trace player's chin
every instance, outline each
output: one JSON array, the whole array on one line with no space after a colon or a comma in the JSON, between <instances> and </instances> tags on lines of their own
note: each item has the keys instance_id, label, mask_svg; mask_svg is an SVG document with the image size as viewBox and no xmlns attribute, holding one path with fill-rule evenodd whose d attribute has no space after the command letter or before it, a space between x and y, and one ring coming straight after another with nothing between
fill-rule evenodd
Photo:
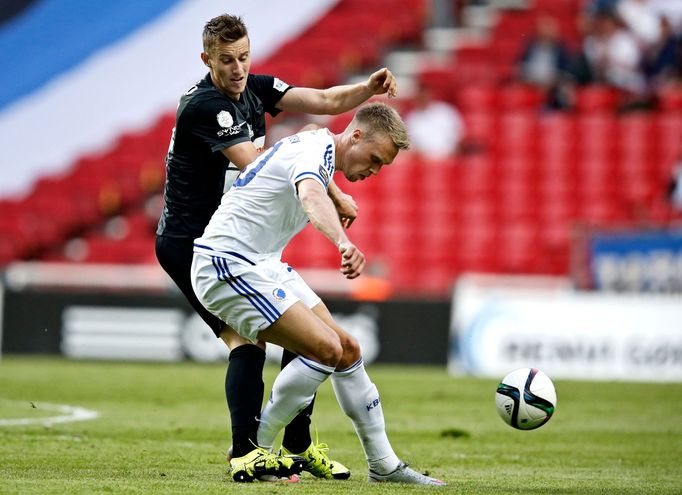
<instances>
[{"instance_id":1,"label":"player's chin","mask_svg":"<svg viewBox=\"0 0 682 495\"><path fill-rule=\"evenodd\" d=\"M232 90L236 92L241 93L246 89L247 79L245 76L244 78L237 80L230 80L229 83L231 87Z\"/></svg>"}]
</instances>

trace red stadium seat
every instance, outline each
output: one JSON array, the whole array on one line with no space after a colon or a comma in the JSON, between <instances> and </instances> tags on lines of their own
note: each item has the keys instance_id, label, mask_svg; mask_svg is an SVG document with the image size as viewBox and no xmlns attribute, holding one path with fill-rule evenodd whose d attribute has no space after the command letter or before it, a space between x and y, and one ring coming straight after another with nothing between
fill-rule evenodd
<instances>
[{"instance_id":1,"label":"red stadium seat","mask_svg":"<svg viewBox=\"0 0 682 495\"><path fill-rule=\"evenodd\" d=\"M454 71L449 67L445 68L441 67L422 67L417 75L419 84L428 88L434 99L440 100L457 105L457 87L458 79Z\"/></svg>"},{"instance_id":2,"label":"red stadium seat","mask_svg":"<svg viewBox=\"0 0 682 495\"><path fill-rule=\"evenodd\" d=\"M427 12L427 3L423 0L377 0L370 2L359 0L343 0L337 4L333 10L325 17L330 18L344 18L359 19L363 17L360 21L365 28L365 32L371 32L384 23L388 25L388 32L384 32L384 28L379 30L380 35L385 36L388 41L397 42L420 43Z\"/></svg>"},{"instance_id":3,"label":"red stadium seat","mask_svg":"<svg viewBox=\"0 0 682 495\"><path fill-rule=\"evenodd\" d=\"M663 85L657 92L658 104L659 108L665 112L678 112L682 111L682 86L679 84L673 84Z\"/></svg>"},{"instance_id":4,"label":"red stadium seat","mask_svg":"<svg viewBox=\"0 0 682 495\"><path fill-rule=\"evenodd\" d=\"M494 40L507 39L519 40L531 38L535 31L536 13L525 10L502 10L493 29L493 36Z\"/></svg>"},{"instance_id":5,"label":"red stadium seat","mask_svg":"<svg viewBox=\"0 0 682 495\"><path fill-rule=\"evenodd\" d=\"M582 113L592 113L596 111L602 111L611 112L615 111L620 99L618 91L611 87L605 86L590 85L578 88L576 92L575 103L576 110Z\"/></svg>"},{"instance_id":6,"label":"red stadium seat","mask_svg":"<svg viewBox=\"0 0 682 495\"><path fill-rule=\"evenodd\" d=\"M455 68L461 64L491 64L494 60L494 55L490 46L486 45L466 45L457 48L453 55L453 64Z\"/></svg>"},{"instance_id":7,"label":"red stadium seat","mask_svg":"<svg viewBox=\"0 0 682 495\"><path fill-rule=\"evenodd\" d=\"M491 111L469 111L463 114L466 129L465 140L469 144L476 149L484 150L488 149L495 144L496 131L497 127L495 114Z\"/></svg>"},{"instance_id":8,"label":"red stadium seat","mask_svg":"<svg viewBox=\"0 0 682 495\"><path fill-rule=\"evenodd\" d=\"M499 107L504 110L522 110L539 111L544 103L545 95L537 87L523 84L511 84L503 86L499 91L497 99ZM533 116L533 122L537 121L537 116Z\"/></svg>"},{"instance_id":9,"label":"red stadium seat","mask_svg":"<svg viewBox=\"0 0 682 495\"><path fill-rule=\"evenodd\" d=\"M458 264L462 271L467 271L496 272L499 268L497 260L497 250L500 248L497 242L496 231L494 225L483 223L470 223L462 233L457 249Z\"/></svg>"},{"instance_id":10,"label":"red stadium seat","mask_svg":"<svg viewBox=\"0 0 682 495\"><path fill-rule=\"evenodd\" d=\"M510 111L500 115L498 122L498 129L495 142L497 155L501 158L512 155L515 158L523 158L529 161L538 144L537 135L537 116L533 113L526 111Z\"/></svg>"},{"instance_id":11,"label":"red stadium seat","mask_svg":"<svg viewBox=\"0 0 682 495\"><path fill-rule=\"evenodd\" d=\"M459 90L457 96L458 107L466 114L477 112L492 114L496 111L497 105L497 92L495 87L491 85L468 85Z\"/></svg>"},{"instance_id":12,"label":"red stadium seat","mask_svg":"<svg viewBox=\"0 0 682 495\"><path fill-rule=\"evenodd\" d=\"M682 112L669 112L655 116L654 131L658 145L661 163L667 164L672 162L678 160L682 152L682 116Z\"/></svg>"},{"instance_id":13,"label":"red stadium seat","mask_svg":"<svg viewBox=\"0 0 682 495\"><path fill-rule=\"evenodd\" d=\"M517 181L509 181L499 184L497 188L498 197L497 202L497 212L499 219L503 222L509 222L528 221L534 219L539 213L537 205L537 195L532 185L528 181L522 180Z\"/></svg>"},{"instance_id":14,"label":"red stadium seat","mask_svg":"<svg viewBox=\"0 0 682 495\"><path fill-rule=\"evenodd\" d=\"M32 254L37 249L43 247L42 241L36 238L36 230L33 225L19 210L19 203L4 201L0 205L0 212L2 212L2 216L0 216L0 266L4 265L14 260L24 258Z\"/></svg>"},{"instance_id":15,"label":"red stadium seat","mask_svg":"<svg viewBox=\"0 0 682 495\"><path fill-rule=\"evenodd\" d=\"M498 70L495 61L495 57L490 47L472 46L465 46L455 50L452 59L451 64L458 81L457 86L462 87L467 86L496 85L499 81Z\"/></svg>"},{"instance_id":16,"label":"red stadium seat","mask_svg":"<svg viewBox=\"0 0 682 495\"><path fill-rule=\"evenodd\" d=\"M498 240L499 244L498 255L498 261L501 269L507 273L535 273L539 271L536 265L539 256L538 239L538 233L536 225L532 223L516 221L512 223L504 225L500 230Z\"/></svg>"}]
</instances>

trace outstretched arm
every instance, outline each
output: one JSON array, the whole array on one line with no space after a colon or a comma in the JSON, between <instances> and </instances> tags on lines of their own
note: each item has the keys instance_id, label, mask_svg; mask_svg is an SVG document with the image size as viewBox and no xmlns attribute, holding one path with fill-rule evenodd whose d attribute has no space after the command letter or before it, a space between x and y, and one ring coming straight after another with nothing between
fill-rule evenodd
<instances>
[{"instance_id":1,"label":"outstretched arm","mask_svg":"<svg viewBox=\"0 0 682 495\"><path fill-rule=\"evenodd\" d=\"M295 87L286 92L276 105L278 109L287 111L323 115L321 114L334 115L353 109L374 95L386 94L390 97L397 97L397 81L389 69L383 68L373 73L365 82L355 84L335 86L327 89L301 88Z\"/></svg>"},{"instance_id":2,"label":"outstretched arm","mask_svg":"<svg viewBox=\"0 0 682 495\"><path fill-rule=\"evenodd\" d=\"M341 261L341 272L349 279L354 279L361 274L365 264L365 256L348 238L340 221L337 213L331 200L328 196L323 186L315 179L303 179L297 183L298 193L302 206L312 225L337 247L342 256Z\"/></svg>"}]
</instances>

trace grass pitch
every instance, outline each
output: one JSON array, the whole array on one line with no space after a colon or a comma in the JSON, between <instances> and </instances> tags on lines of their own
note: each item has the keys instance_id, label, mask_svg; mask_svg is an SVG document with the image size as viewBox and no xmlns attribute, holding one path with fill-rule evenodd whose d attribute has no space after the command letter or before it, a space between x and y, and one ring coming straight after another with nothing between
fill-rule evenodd
<instances>
[{"instance_id":1,"label":"grass pitch","mask_svg":"<svg viewBox=\"0 0 682 495\"><path fill-rule=\"evenodd\" d=\"M321 439L332 447L331 456L345 463L354 473L348 481L321 481L304 474L300 484L259 483L235 484L227 474L224 458L230 439L223 393L224 364L151 364L78 362L61 359L5 356L0 361L0 423L15 419L34 419L38 425L0 425L0 494L151 494L294 493L298 494L403 493L524 494L682 494L682 384L587 383L555 380L559 402L554 419L538 430L523 433L504 425L494 409L495 380L448 376L443 368L370 366L368 370L381 392L388 432L396 452L413 467L449 482L446 488L367 484L364 456L349 420L341 413L329 384L324 384L318 396L314 421ZM65 414L49 404L69 405L99 412L98 419L45 426L47 418ZM277 370L269 366L265 373L267 391Z\"/></svg>"}]
</instances>

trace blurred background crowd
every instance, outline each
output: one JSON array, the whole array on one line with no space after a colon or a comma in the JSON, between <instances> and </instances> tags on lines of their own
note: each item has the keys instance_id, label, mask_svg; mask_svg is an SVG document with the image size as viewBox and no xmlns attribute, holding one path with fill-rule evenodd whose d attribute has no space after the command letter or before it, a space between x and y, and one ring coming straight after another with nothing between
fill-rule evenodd
<instances>
[{"instance_id":1,"label":"blurred background crowd","mask_svg":"<svg viewBox=\"0 0 682 495\"><path fill-rule=\"evenodd\" d=\"M342 188L356 197L361 212L350 233L371 261L370 273L384 283L357 289L362 298L391 296L446 297L458 276L465 272L568 275L583 289L598 285L588 267L584 246L592 232L624 228L669 229L682 219L682 196L675 177L682 171L682 0L340 0L302 3L297 27L268 40L268 50L256 50L251 72L273 74L293 85L323 87L362 79L377 67L388 66L399 79L399 97L391 102L403 113L414 145L377 179L358 186L337 179ZM174 103L163 102L147 117L119 130L98 146L68 157L31 159L41 164L22 187L0 194L0 264L4 267L15 261L156 265L153 237L162 201L165 155L174 121ZM43 4L83 8L80 1L8 2L0 22L0 43L6 60L14 63L27 40L21 38L22 28ZM43 106L41 122L18 120L31 129L30 137L7 139L22 150L9 162L2 161L3 174L9 176L28 169L29 158L46 146L44 139L61 128L58 118ZM302 268L337 268L339 255L313 230L305 230L284 254L291 264ZM326 119L289 115L269 120L269 143L311 121L340 132L353 113ZM88 100L88 117L68 133L76 137L116 113L114 108L100 111L110 88L97 87L79 98ZM270 18L266 7L245 15L252 39L265 38L263 25L281 24L282 17ZM183 70L192 81L204 76L199 62L201 22L180 27L194 40L195 65ZM28 96L19 94L15 100L0 101L5 114L19 115ZM160 46L154 52L170 52L170 61L147 58L153 72L162 74L172 63L173 51ZM158 88L143 82L125 92L126 101L145 92L149 101ZM125 73L106 77L112 93L129 83ZM154 26L153 1L138 28ZM240 15L246 7L226 2L223 8ZM173 8L198 8L197 3L176 1ZM138 9L133 2L121 2L117 8L122 11ZM203 10L203 22L220 12ZM114 7L110 20L124 24ZM174 14L159 6L158 16ZM11 73L4 77L21 80L19 72ZM125 42L136 43L131 30ZM12 121L13 133L21 127Z\"/></svg>"}]
</instances>

